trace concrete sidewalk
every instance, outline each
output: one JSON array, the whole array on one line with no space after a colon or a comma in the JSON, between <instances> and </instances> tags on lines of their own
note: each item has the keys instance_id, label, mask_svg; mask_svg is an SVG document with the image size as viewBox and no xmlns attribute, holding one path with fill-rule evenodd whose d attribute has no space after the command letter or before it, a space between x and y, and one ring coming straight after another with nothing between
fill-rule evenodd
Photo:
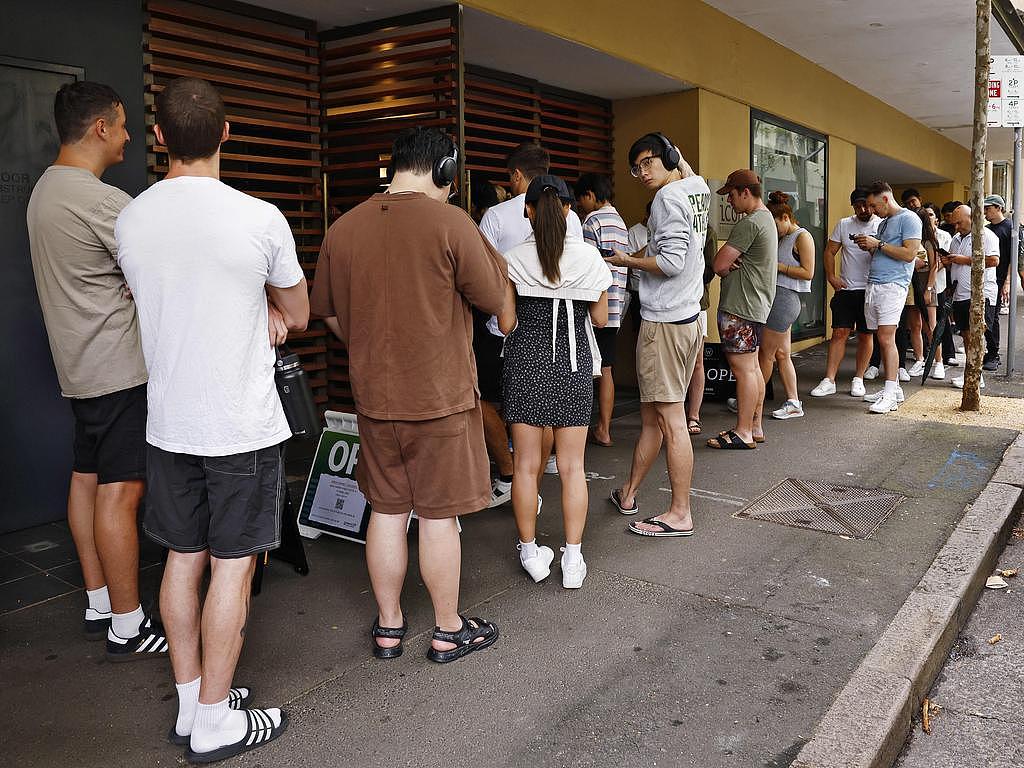
<instances>
[{"instance_id":1,"label":"concrete sidewalk","mask_svg":"<svg viewBox=\"0 0 1024 768\"><path fill-rule=\"evenodd\" d=\"M464 517L463 612L497 620L503 636L493 648L443 668L423 659L434 620L416 566L414 534L406 603L411 629L406 655L386 663L371 658L368 631L374 612L360 546L326 537L307 544L312 573L302 578L280 563L273 564L256 601L236 682L254 687L258 705L285 705L293 723L282 739L231 764L258 766L465 766L479 760L498 766L788 766L844 684L918 582L965 509L988 481L1016 431L867 414L864 404L842 393L823 400L805 398L806 418L767 424L768 442L753 452L719 452L705 448L704 439L733 421L720 403L704 405L705 434L695 441L694 505L697 534L691 539L648 540L626 533L626 521L604 500L626 472L640 421L635 413L615 421L613 449L588 448L592 510L583 548L591 573L581 591L563 591L557 569L546 583L535 586L519 567L509 507ZM101 647L77 637L82 597L68 595L0 616L0 705L5 713L6 764L21 766L162 766L182 764L181 751L162 741L176 709L167 662L156 661L118 667L104 662ZM908 497L869 540L857 540L733 517L743 506L786 477L890 490ZM557 550L562 541L557 478L546 478L539 539ZM667 503L665 464L659 460L639 495L642 515L656 514ZM823 346L797 359L802 393L817 384L824 367ZM159 566L144 572L149 595L155 594ZM0 548L16 554L16 535L0 538ZM1020 382L1009 382L1003 393L1021 397ZM851 358L839 377L848 384Z\"/></svg>"}]
</instances>

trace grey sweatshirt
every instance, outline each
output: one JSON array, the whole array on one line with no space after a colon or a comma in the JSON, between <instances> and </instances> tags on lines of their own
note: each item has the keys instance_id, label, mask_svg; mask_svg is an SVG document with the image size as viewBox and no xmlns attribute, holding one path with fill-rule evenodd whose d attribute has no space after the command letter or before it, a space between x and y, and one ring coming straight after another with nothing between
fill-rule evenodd
<instances>
[{"instance_id":1,"label":"grey sweatshirt","mask_svg":"<svg viewBox=\"0 0 1024 768\"><path fill-rule=\"evenodd\" d=\"M658 190L653 200L648 225L650 235L646 255L655 258L663 276L641 271L639 277L639 294L642 318L653 322L674 322L692 317L700 311L700 301L703 294L704 248L707 233L711 194L706 181L698 174L665 185Z\"/></svg>"}]
</instances>

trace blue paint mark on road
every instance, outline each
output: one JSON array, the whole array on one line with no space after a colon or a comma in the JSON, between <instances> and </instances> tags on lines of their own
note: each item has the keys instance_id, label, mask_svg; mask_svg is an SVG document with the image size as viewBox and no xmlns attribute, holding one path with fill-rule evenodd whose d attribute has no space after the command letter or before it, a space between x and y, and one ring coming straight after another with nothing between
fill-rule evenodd
<instances>
[{"instance_id":1,"label":"blue paint mark on road","mask_svg":"<svg viewBox=\"0 0 1024 768\"><path fill-rule=\"evenodd\" d=\"M972 452L961 451L957 445L951 452L944 466L928 483L928 488L932 490L939 488L950 490L967 490L981 485L990 474L991 464Z\"/></svg>"}]
</instances>

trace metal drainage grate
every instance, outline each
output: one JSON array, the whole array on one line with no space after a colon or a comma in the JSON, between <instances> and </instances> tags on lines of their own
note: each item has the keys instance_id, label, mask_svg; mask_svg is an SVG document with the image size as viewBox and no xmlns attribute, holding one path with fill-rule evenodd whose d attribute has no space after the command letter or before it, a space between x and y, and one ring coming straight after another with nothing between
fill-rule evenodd
<instances>
[{"instance_id":1,"label":"metal drainage grate","mask_svg":"<svg viewBox=\"0 0 1024 768\"><path fill-rule=\"evenodd\" d=\"M899 504L906 498L902 495L881 490L852 487L816 482L809 482L787 478L735 514L735 517L779 523L784 525L864 539L870 537Z\"/></svg>"}]
</instances>

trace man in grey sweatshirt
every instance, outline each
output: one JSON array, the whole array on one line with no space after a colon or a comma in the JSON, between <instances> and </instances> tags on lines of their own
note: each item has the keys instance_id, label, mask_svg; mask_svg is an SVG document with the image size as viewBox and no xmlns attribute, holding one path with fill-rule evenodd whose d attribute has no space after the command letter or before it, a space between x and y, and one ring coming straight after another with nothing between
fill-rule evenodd
<instances>
[{"instance_id":1,"label":"man in grey sweatshirt","mask_svg":"<svg viewBox=\"0 0 1024 768\"><path fill-rule=\"evenodd\" d=\"M617 250L608 262L638 272L641 322L637 345L636 364L641 400L642 430L634 450L630 476L622 487L611 492L611 500L622 514L633 515L639 511L636 493L664 442L672 495L669 511L642 521L631 521L629 531L649 537L688 536L694 531L689 498L694 458L686 423L685 400L697 357L703 353L703 339L698 322L703 286L704 256L711 194L705 179L694 173L671 141L661 133L650 133L637 140L629 150L630 173L654 194L648 225L650 238L646 248L631 255Z\"/></svg>"}]
</instances>

